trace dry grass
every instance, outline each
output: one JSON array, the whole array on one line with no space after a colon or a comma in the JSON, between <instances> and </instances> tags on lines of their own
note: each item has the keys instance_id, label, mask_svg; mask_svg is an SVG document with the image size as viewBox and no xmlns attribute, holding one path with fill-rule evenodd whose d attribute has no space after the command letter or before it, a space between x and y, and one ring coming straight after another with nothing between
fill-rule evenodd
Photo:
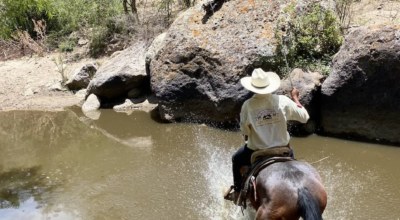
<instances>
[{"instance_id":1,"label":"dry grass","mask_svg":"<svg viewBox=\"0 0 400 220\"><path fill-rule=\"evenodd\" d=\"M118 36L117 42L124 45L118 45L118 48L122 49L127 47L134 41L139 40L147 42L150 44L154 38L163 32L166 31L173 21L178 13L184 9L179 3L178 1L162 0L137 0L138 15L140 20L139 24L135 24L128 19L124 21L127 29L132 30L133 36ZM44 21L32 21L35 27L34 29L37 36L34 40L25 30L17 31L14 35L14 39L6 41L0 39L0 61L19 58L25 56L30 56L37 54L41 56L48 52L48 48L44 42L46 42L47 35L46 24ZM88 39L90 34L90 30L80 30L76 32L83 33L82 38ZM169 2L169 7L165 8L161 7L165 2ZM108 43L108 45L113 46L112 42Z\"/></svg>"},{"instance_id":2,"label":"dry grass","mask_svg":"<svg viewBox=\"0 0 400 220\"><path fill-rule=\"evenodd\" d=\"M0 57L0 61L8 60L11 59L15 59L20 57L25 56L23 49L22 49L20 44L19 41L12 40L6 41L4 40L0 40L0 52L1 50ZM33 52L34 51L31 51L31 55Z\"/></svg>"},{"instance_id":3,"label":"dry grass","mask_svg":"<svg viewBox=\"0 0 400 220\"><path fill-rule=\"evenodd\" d=\"M378 25L395 25L400 23L400 0L361 0L353 3L351 7L351 21L350 26Z\"/></svg>"}]
</instances>

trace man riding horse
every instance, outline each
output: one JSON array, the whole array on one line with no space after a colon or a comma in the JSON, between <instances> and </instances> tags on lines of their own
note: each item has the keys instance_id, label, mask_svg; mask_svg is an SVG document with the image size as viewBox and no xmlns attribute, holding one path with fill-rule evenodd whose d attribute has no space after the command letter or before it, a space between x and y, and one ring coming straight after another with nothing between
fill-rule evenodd
<instances>
[{"instance_id":1,"label":"man riding horse","mask_svg":"<svg viewBox=\"0 0 400 220\"><path fill-rule=\"evenodd\" d=\"M293 152L289 145L290 136L287 130L287 120L293 120L305 123L309 118L307 110L303 107L299 101L299 92L295 87L291 92L291 96L293 100L283 95L271 94L280 87L280 78L275 72L266 72L257 67L252 73L251 77L249 76L242 78L240 82L244 88L254 93L252 97L244 102L240 115L240 128L245 138L246 144L237 151L232 157L233 179L234 184L225 196L225 199L231 200L237 204L243 181L242 178L241 168L245 166L251 166L251 157L254 152L264 149L283 149L284 152L289 153L289 157L293 158Z\"/></svg>"}]
</instances>

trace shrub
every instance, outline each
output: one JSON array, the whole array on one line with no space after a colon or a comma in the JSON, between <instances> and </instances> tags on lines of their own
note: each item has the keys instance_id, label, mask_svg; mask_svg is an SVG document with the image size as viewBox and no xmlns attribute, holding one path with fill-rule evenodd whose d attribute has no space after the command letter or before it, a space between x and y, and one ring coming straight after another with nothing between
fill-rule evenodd
<instances>
[{"instance_id":1,"label":"shrub","mask_svg":"<svg viewBox=\"0 0 400 220\"><path fill-rule=\"evenodd\" d=\"M58 26L56 24L57 22L54 17L55 9L53 8L50 0L17 0L19 1L11 0L0 0L0 37L3 39L7 39L11 38L12 34L17 30L26 31L34 38L37 36L34 30L34 24L32 20L36 21L41 20L45 21L48 27Z\"/></svg>"},{"instance_id":2,"label":"shrub","mask_svg":"<svg viewBox=\"0 0 400 220\"><path fill-rule=\"evenodd\" d=\"M76 39L72 39L68 38L60 42L58 46L62 53L63 52L69 52L73 51L73 50L76 45Z\"/></svg>"},{"instance_id":3,"label":"shrub","mask_svg":"<svg viewBox=\"0 0 400 220\"><path fill-rule=\"evenodd\" d=\"M95 57L95 58L101 56L105 51L106 50L108 41L109 41L112 36L108 29L105 27L97 27L99 28L95 28L92 33L90 38L89 51L90 56Z\"/></svg>"},{"instance_id":4,"label":"shrub","mask_svg":"<svg viewBox=\"0 0 400 220\"><path fill-rule=\"evenodd\" d=\"M65 24L62 29L62 31L57 33L57 35L66 35L81 28L92 29L92 34L90 35L91 49L90 54L97 54L101 52L106 45L106 41L110 35L108 28L114 31L120 31L116 25L110 27L109 20L116 16L124 14L123 13L121 0L95 0L91 1L83 0L71 0L67 1L61 0L54 0L54 6L59 9L57 13L58 19L61 23Z\"/></svg>"},{"instance_id":5,"label":"shrub","mask_svg":"<svg viewBox=\"0 0 400 220\"><path fill-rule=\"evenodd\" d=\"M57 46L63 48L67 48L73 45L69 42L63 41L64 37L69 34L82 28L93 28L102 29L99 27L106 27L108 20L123 13L121 0L94 0L90 1L86 0L17 0L0 0L0 37L3 39L10 39L15 31L20 30L27 31L32 38L36 39L36 34L34 30L34 25L33 21L43 20L47 25L46 33L51 36L49 40L53 45L62 44ZM115 25L112 29L119 31Z\"/></svg>"},{"instance_id":6,"label":"shrub","mask_svg":"<svg viewBox=\"0 0 400 220\"><path fill-rule=\"evenodd\" d=\"M329 72L329 65L332 57L339 49L342 43L343 39L340 29L340 25L334 13L330 10L323 8L317 2L309 5L300 13L294 9L294 5L289 5L285 11L289 18L283 19L278 23L278 27L285 27L283 28L277 28L276 36L278 44L277 49L278 57L276 61L281 66L280 71L284 73L295 67L316 71L326 74Z\"/></svg>"},{"instance_id":7,"label":"shrub","mask_svg":"<svg viewBox=\"0 0 400 220\"><path fill-rule=\"evenodd\" d=\"M80 27L92 27L102 25L109 18L123 13L122 9L121 0L94 0L90 1L84 0L52 0L53 7L57 8L57 19L63 24L63 28L64 32L71 32L76 30Z\"/></svg>"},{"instance_id":8,"label":"shrub","mask_svg":"<svg viewBox=\"0 0 400 220\"><path fill-rule=\"evenodd\" d=\"M112 17L107 19L103 25L94 28L90 36L89 54L93 57L97 57L123 48L133 39L132 34L136 33L137 27L133 20L132 16L124 14L117 17ZM109 47L109 43L111 46Z\"/></svg>"},{"instance_id":9,"label":"shrub","mask_svg":"<svg viewBox=\"0 0 400 220\"><path fill-rule=\"evenodd\" d=\"M342 32L346 32L345 31L349 26L351 18L351 11L350 11L352 3L356 1L354 0L337 0L336 3L336 9L339 19L341 26L341 28Z\"/></svg>"}]
</instances>

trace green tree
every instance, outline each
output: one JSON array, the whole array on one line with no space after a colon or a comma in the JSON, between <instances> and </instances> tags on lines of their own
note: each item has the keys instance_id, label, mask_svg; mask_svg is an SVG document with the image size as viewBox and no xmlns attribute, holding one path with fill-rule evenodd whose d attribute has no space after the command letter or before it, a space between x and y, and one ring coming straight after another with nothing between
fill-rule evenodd
<instances>
[{"instance_id":1,"label":"green tree","mask_svg":"<svg viewBox=\"0 0 400 220\"><path fill-rule=\"evenodd\" d=\"M32 20L42 20L46 21L48 27L52 27L56 23L53 18L55 11L51 4L51 0L17 0L19 1L11 0L0 0L0 37L3 39L7 39L11 37L14 31L19 30L23 30L28 32L31 36L35 36L34 25Z\"/></svg>"},{"instance_id":2,"label":"green tree","mask_svg":"<svg viewBox=\"0 0 400 220\"><path fill-rule=\"evenodd\" d=\"M304 8L304 11L300 13L296 11L294 5L289 5L286 9L286 14L289 15L289 19L278 22L278 26L285 25L285 30L277 29L276 37L279 43L277 52L279 56L278 63L283 64L284 67L282 72L286 72L290 71L290 68L297 67L322 72L320 73L326 74L329 70L329 65L331 58L339 49L342 43L343 39L340 29L340 24L336 16L331 10L323 8L317 3L313 3Z\"/></svg>"}]
</instances>

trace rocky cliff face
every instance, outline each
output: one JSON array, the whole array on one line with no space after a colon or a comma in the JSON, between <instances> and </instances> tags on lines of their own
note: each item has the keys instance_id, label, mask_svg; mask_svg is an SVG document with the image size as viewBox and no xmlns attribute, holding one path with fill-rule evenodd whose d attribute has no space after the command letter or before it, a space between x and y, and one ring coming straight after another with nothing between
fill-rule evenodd
<instances>
[{"instance_id":1,"label":"rocky cliff face","mask_svg":"<svg viewBox=\"0 0 400 220\"><path fill-rule=\"evenodd\" d=\"M352 30L346 37L346 41L334 59L333 64L333 70L322 86L322 118L321 125L325 133L342 136L358 137L373 140L378 140L393 143L400 143L400 119L399 115L400 109L400 88L399 84L400 78L400 26L376 26L374 27L362 27Z\"/></svg>"}]
</instances>

